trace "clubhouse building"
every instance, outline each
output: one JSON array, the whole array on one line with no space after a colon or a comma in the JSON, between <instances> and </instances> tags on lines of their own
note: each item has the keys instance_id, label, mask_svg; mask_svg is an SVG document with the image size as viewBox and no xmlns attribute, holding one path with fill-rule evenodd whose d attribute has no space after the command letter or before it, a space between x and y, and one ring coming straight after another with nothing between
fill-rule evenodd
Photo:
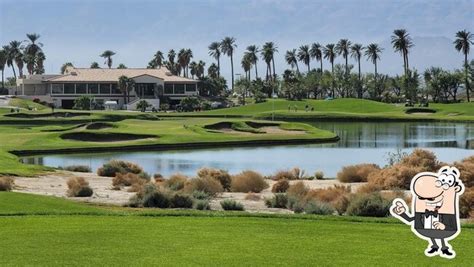
<instances>
[{"instance_id":1,"label":"clubhouse building","mask_svg":"<svg viewBox=\"0 0 474 267\"><path fill-rule=\"evenodd\" d=\"M57 108L72 108L74 105L74 100L79 97L85 95L91 96L96 104L103 106L107 103L116 103L116 106L125 109L134 109L139 100L144 99L157 109L164 99L171 104L177 104L181 99L185 97L198 95L197 84L197 80L173 75L167 68L163 67L156 69L128 68L130 69L99 69L67 67L64 74L54 75L28 75L17 80L17 88L14 94L32 99L36 98L50 103L54 103ZM130 103L124 103L124 94L119 90L118 81L120 76L126 76L134 80L135 84L130 91L129 95Z\"/></svg>"}]
</instances>

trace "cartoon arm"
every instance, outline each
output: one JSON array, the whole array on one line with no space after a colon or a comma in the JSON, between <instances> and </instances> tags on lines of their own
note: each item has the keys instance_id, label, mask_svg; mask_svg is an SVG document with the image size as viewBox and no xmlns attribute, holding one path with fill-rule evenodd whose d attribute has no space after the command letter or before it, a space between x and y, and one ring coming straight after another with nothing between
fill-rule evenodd
<instances>
[{"instance_id":1,"label":"cartoon arm","mask_svg":"<svg viewBox=\"0 0 474 267\"><path fill-rule=\"evenodd\" d=\"M414 221L415 217L410 216L406 211L407 211L407 206L404 200L398 198L394 200L391 209L390 207L390 212L395 216L401 218L404 223L408 224Z\"/></svg>"}]
</instances>

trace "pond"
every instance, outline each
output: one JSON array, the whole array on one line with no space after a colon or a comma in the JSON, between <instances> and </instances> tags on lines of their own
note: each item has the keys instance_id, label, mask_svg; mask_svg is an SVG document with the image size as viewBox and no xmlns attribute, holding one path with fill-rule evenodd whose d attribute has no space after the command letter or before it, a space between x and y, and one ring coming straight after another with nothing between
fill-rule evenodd
<instances>
[{"instance_id":1,"label":"pond","mask_svg":"<svg viewBox=\"0 0 474 267\"><path fill-rule=\"evenodd\" d=\"M232 173L236 173L248 169L255 170L264 174L270 174L276 171L296 167L304 169L307 174L312 174L316 171L323 171L326 177L335 177L337 173L343 166L361 163L375 163L382 166L388 163L388 153L395 153L399 149L404 152L409 152L418 147L427 149L432 151L437 155L439 160L450 163L474 155L474 124L459 123L429 122L369 122L316 122L311 124L317 127L335 132L342 138L338 143L324 144L231 148L218 148L172 151L115 152L111 153L104 153L49 155L27 157L22 159L24 163L38 164L56 167L74 165L86 165L95 170L104 163L112 159L120 159L134 162L140 165L150 174L159 173L165 176L178 172L189 175L195 174L198 169L204 167L210 167L224 169Z\"/></svg>"}]
</instances>

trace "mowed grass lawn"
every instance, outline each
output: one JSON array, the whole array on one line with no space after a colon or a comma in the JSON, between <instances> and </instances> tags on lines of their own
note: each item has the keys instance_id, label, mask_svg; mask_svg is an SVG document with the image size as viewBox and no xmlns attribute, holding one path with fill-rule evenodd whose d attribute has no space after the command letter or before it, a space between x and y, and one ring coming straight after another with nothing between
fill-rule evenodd
<instances>
[{"instance_id":1,"label":"mowed grass lawn","mask_svg":"<svg viewBox=\"0 0 474 267\"><path fill-rule=\"evenodd\" d=\"M195 212L177 211L165 213L159 210L143 212L139 211L96 207L55 198L35 196L15 193L0 193L0 266L34 265L49 266L53 265L96 266L128 265L219 266L295 266L324 265L339 266L343 265L360 266L374 265L387 266L436 266L440 265L471 266L474 261L472 246L474 239L474 227L466 224L459 237L451 242L457 253L455 260L447 260L439 257L427 258L423 253L427 243L414 236L408 227L391 219L347 218L332 216L279 216L267 215L263 216L241 213L219 212Z\"/></svg>"}]
</instances>

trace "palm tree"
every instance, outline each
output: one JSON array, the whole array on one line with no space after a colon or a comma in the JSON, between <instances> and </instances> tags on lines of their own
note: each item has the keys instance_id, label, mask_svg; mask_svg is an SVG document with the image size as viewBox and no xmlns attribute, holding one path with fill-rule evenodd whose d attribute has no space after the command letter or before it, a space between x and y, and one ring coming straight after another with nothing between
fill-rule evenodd
<instances>
[{"instance_id":1,"label":"palm tree","mask_svg":"<svg viewBox=\"0 0 474 267\"><path fill-rule=\"evenodd\" d=\"M161 51L157 51L154 55L152 60L156 67L161 68L163 64L164 56L162 52Z\"/></svg>"},{"instance_id":2,"label":"palm tree","mask_svg":"<svg viewBox=\"0 0 474 267\"><path fill-rule=\"evenodd\" d=\"M413 47L414 45L411 38L405 29L395 29L391 38L391 42L396 53L397 52L401 52L399 53L403 56L404 64L404 71L405 75L407 75L409 68L409 64L408 57L409 49Z\"/></svg>"},{"instance_id":3,"label":"palm tree","mask_svg":"<svg viewBox=\"0 0 474 267\"><path fill-rule=\"evenodd\" d=\"M234 75L233 56L234 51L237 47L236 43L235 45L236 39L233 37L225 37L221 42L220 44L221 52L226 55L230 57L231 65L231 73L232 87L232 91L234 88Z\"/></svg>"},{"instance_id":4,"label":"palm tree","mask_svg":"<svg viewBox=\"0 0 474 267\"><path fill-rule=\"evenodd\" d=\"M44 67L44 62L46 59L45 55L41 50L36 53L35 62L36 60L36 66L35 73L38 74L43 74L45 72Z\"/></svg>"},{"instance_id":5,"label":"palm tree","mask_svg":"<svg viewBox=\"0 0 474 267\"><path fill-rule=\"evenodd\" d=\"M381 54L383 49L377 44L373 43L372 43L368 45L365 52L365 56L367 56L367 60L369 60L374 64L375 70L374 75L375 73L375 83L377 86L377 60L381 59L380 58L380 54Z\"/></svg>"},{"instance_id":6,"label":"palm tree","mask_svg":"<svg viewBox=\"0 0 474 267\"><path fill-rule=\"evenodd\" d=\"M213 58L217 60L217 73L219 77L220 75L220 60L221 52L220 48L221 44L218 42L212 42L208 47L209 51L209 55L213 57Z\"/></svg>"},{"instance_id":7,"label":"palm tree","mask_svg":"<svg viewBox=\"0 0 474 267\"><path fill-rule=\"evenodd\" d=\"M184 48L179 51L177 57L178 55L178 59L177 61L179 65L183 71L183 77L186 77L186 69L187 63L186 52L186 48L185 50Z\"/></svg>"},{"instance_id":8,"label":"palm tree","mask_svg":"<svg viewBox=\"0 0 474 267\"><path fill-rule=\"evenodd\" d=\"M241 61L241 65L245 73L246 79L250 81L250 71L252 66L252 62L249 57L248 54L244 54L244 55Z\"/></svg>"},{"instance_id":9,"label":"palm tree","mask_svg":"<svg viewBox=\"0 0 474 267\"><path fill-rule=\"evenodd\" d=\"M323 64L322 57L323 59L322 50L322 46L318 43L313 43L311 47L310 52L311 57L317 59L315 60L320 61L320 65L321 73L323 73Z\"/></svg>"},{"instance_id":10,"label":"palm tree","mask_svg":"<svg viewBox=\"0 0 474 267\"><path fill-rule=\"evenodd\" d=\"M198 78L202 78L204 76L205 68L205 62L201 60L200 60L197 65L197 70L196 74Z\"/></svg>"},{"instance_id":11,"label":"palm tree","mask_svg":"<svg viewBox=\"0 0 474 267\"><path fill-rule=\"evenodd\" d=\"M27 70L30 75L32 75L34 73L35 69L35 63L36 59L35 56L28 54L26 54L23 59L26 64Z\"/></svg>"},{"instance_id":12,"label":"palm tree","mask_svg":"<svg viewBox=\"0 0 474 267\"><path fill-rule=\"evenodd\" d=\"M100 68L99 64L96 62L92 62L90 66L91 69L96 69Z\"/></svg>"},{"instance_id":13,"label":"palm tree","mask_svg":"<svg viewBox=\"0 0 474 267\"><path fill-rule=\"evenodd\" d=\"M110 50L107 50L103 52L100 56L104 58L105 60L104 64L106 64L109 68L110 69L112 65L112 56L116 54L116 53Z\"/></svg>"},{"instance_id":14,"label":"palm tree","mask_svg":"<svg viewBox=\"0 0 474 267\"><path fill-rule=\"evenodd\" d=\"M362 97L361 86L360 81L361 83L361 59L364 48L361 44L356 43L351 46L351 55L358 63L358 82L359 80L358 88L358 97L360 98Z\"/></svg>"},{"instance_id":15,"label":"palm tree","mask_svg":"<svg viewBox=\"0 0 474 267\"><path fill-rule=\"evenodd\" d=\"M301 45L298 51L298 59L304 63L306 66L307 64L308 73L310 70L310 61L311 57L310 53L310 49L308 45L303 45L302 47Z\"/></svg>"},{"instance_id":16,"label":"palm tree","mask_svg":"<svg viewBox=\"0 0 474 267\"><path fill-rule=\"evenodd\" d=\"M18 73L21 78L23 75L23 56L22 52L21 43L20 41L14 41L16 40L9 42L9 51L11 59L15 62L18 68Z\"/></svg>"},{"instance_id":17,"label":"palm tree","mask_svg":"<svg viewBox=\"0 0 474 267\"><path fill-rule=\"evenodd\" d=\"M334 80L334 60L336 56L335 45L333 44L327 44L324 48L323 54L324 52L324 58L328 60L331 64L331 68L332 78L331 76L332 82L332 97L336 96L335 95Z\"/></svg>"},{"instance_id":18,"label":"palm tree","mask_svg":"<svg viewBox=\"0 0 474 267\"><path fill-rule=\"evenodd\" d=\"M272 42L266 42L263 46L263 50L269 58L271 60L273 69L273 80L277 79L276 78L276 74L274 58L274 54L278 52L277 48L279 48ZM271 74L271 68L270 70L270 76Z\"/></svg>"},{"instance_id":19,"label":"palm tree","mask_svg":"<svg viewBox=\"0 0 474 267\"><path fill-rule=\"evenodd\" d=\"M6 55L6 61L7 67L11 67L13 72L15 80L17 78L16 73L14 66L14 63L15 53L9 45L5 45L7 46L3 46L3 50L5 51Z\"/></svg>"},{"instance_id":20,"label":"palm tree","mask_svg":"<svg viewBox=\"0 0 474 267\"><path fill-rule=\"evenodd\" d=\"M2 72L2 88L5 88L4 83L4 71L7 59L7 55L5 50L1 49L0 50L0 69Z\"/></svg>"},{"instance_id":21,"label":"palm tree","mask_svg":"<svg viewBox=\"0 0 474 267\"><path fill-rule=\"evenodd\" d=\"M123 75L119 77L118 82L119 90L123 93L124 103L126 103L127 97L128 86L128 82L129 78L126 76Z\"/></svg>"},{"instance_id":22,"label":"palm tree","mask_svg":"<svg viewBox=\"0 0 474 267\"><path fill-rule=\"evenodd\" d=\"M462 31L458 31L456 34L456 40L454 41L455 49L458 51L463 53L464 55L465 78L465 84L467 95L467 101L470 102L470 94L469 96L470 87L468 81L468 60L467 58L470 51L470 45L474 45L473 38L474 40L474 35L469 32L469 31L464 30Z\"/></svg>"},{"instance_id":23,"label":"palm tree","mask_svg":"<svg viewBox=\"0 0 474 267\"><path fill-rule=\"evenodd\" d=\"M346 75L349 75L348 60L349 51L351 46L351 42L347 39L342 39L337 43L336 48L336 52L340 55L342 55L345 60L345 67Z\"/></svg>"},{"instance_id":24,"label":"palm tree","mask_svg":"<svg viewBox=\"0 0 474 267\"><path fill-rule=\"evenodd\" d=\"M258 69L257 64L258 58L258 54L260 51L258 46L254 45L251 45L247 47L245 54L248 56L252 63L255 69L255 78L258 79Z\"/></svg>"},{"instance_id":25,"label":"palm tree","mask_svg":"<svg viewBox=\"0 0 474 267\"><path fill-rule=\"evenodd\" d=\"M296 66L297 72L299 72L298 62L297 58L297 54L296 49L292 49L294 50L288 50L285 55L285 59L287 63L288 64L290 65L292 69Z\"/></svg>"},{"instance_id":26,"label":"palm tree","mask_svg":"<svg viewBox=\"0 0 474 267\"><path fill-rule=\"evenodd\" d=\"M193 80L194 78L194 77L197 73L197 63L194 61L190 63L189 68L190 66L190 72Z\"/></svg>"},{"instance_id":27,"label":"palm tree","mask_svg":"<svg viewBox=\"0 0 474 267\"><path fill-rule=\"evenodd\" d=\"M61 70L61 74L64 74L66 69L66 68L70 66L70 67L74 67L72 63L71 62L68 62L64 63L61 67L60 72Z\"/></svg>"},{"instance_id":28,"label":"palm tree","mask_svg":"<svg viewBox=\"0 0 474 267\"><path fill-rule=\"evenodd\" d=\"M29 42L25 49L26 54L32 55L36 55L37 53L41 51L41 47L44 45L42 43L38 43L37 41L40 37L40 35L38 34L32 33L30 34L26 34L28 39L26 42Z\"/></svg>"},{"instance_id":29,"label":"palm tree","mask_svg":"<svg viewBox=\"0 0 474 267\"><path fill-rule=\"evenodd\" d=\"M126 65L125 65L122 63L120 63L117 67L117 69L127 69Z\"/></svg>"},{"instance_id":30,"label":"palm tree","mask_svg":"<svg viewBox=\"0 0 474 267\"><path fill-rule=\"evenodd\" d=\"M213 63L209 66L208 71L208 76L214 79L218 77L219 77L218 74L218 66L214 63Z\"/></svg>"},{"instance_id":31,"label":"palm tree","mask_svg":"<svg viewBox=\"0 0 474 267\"><path fill-rule=\"evenodd\" d=\"M173 66L175 62L175 60L176 54L174 50L172 48L171 50L169 50L168 54L168 58L169 64L170 62Z\"/></svg>"}]
</instances>

